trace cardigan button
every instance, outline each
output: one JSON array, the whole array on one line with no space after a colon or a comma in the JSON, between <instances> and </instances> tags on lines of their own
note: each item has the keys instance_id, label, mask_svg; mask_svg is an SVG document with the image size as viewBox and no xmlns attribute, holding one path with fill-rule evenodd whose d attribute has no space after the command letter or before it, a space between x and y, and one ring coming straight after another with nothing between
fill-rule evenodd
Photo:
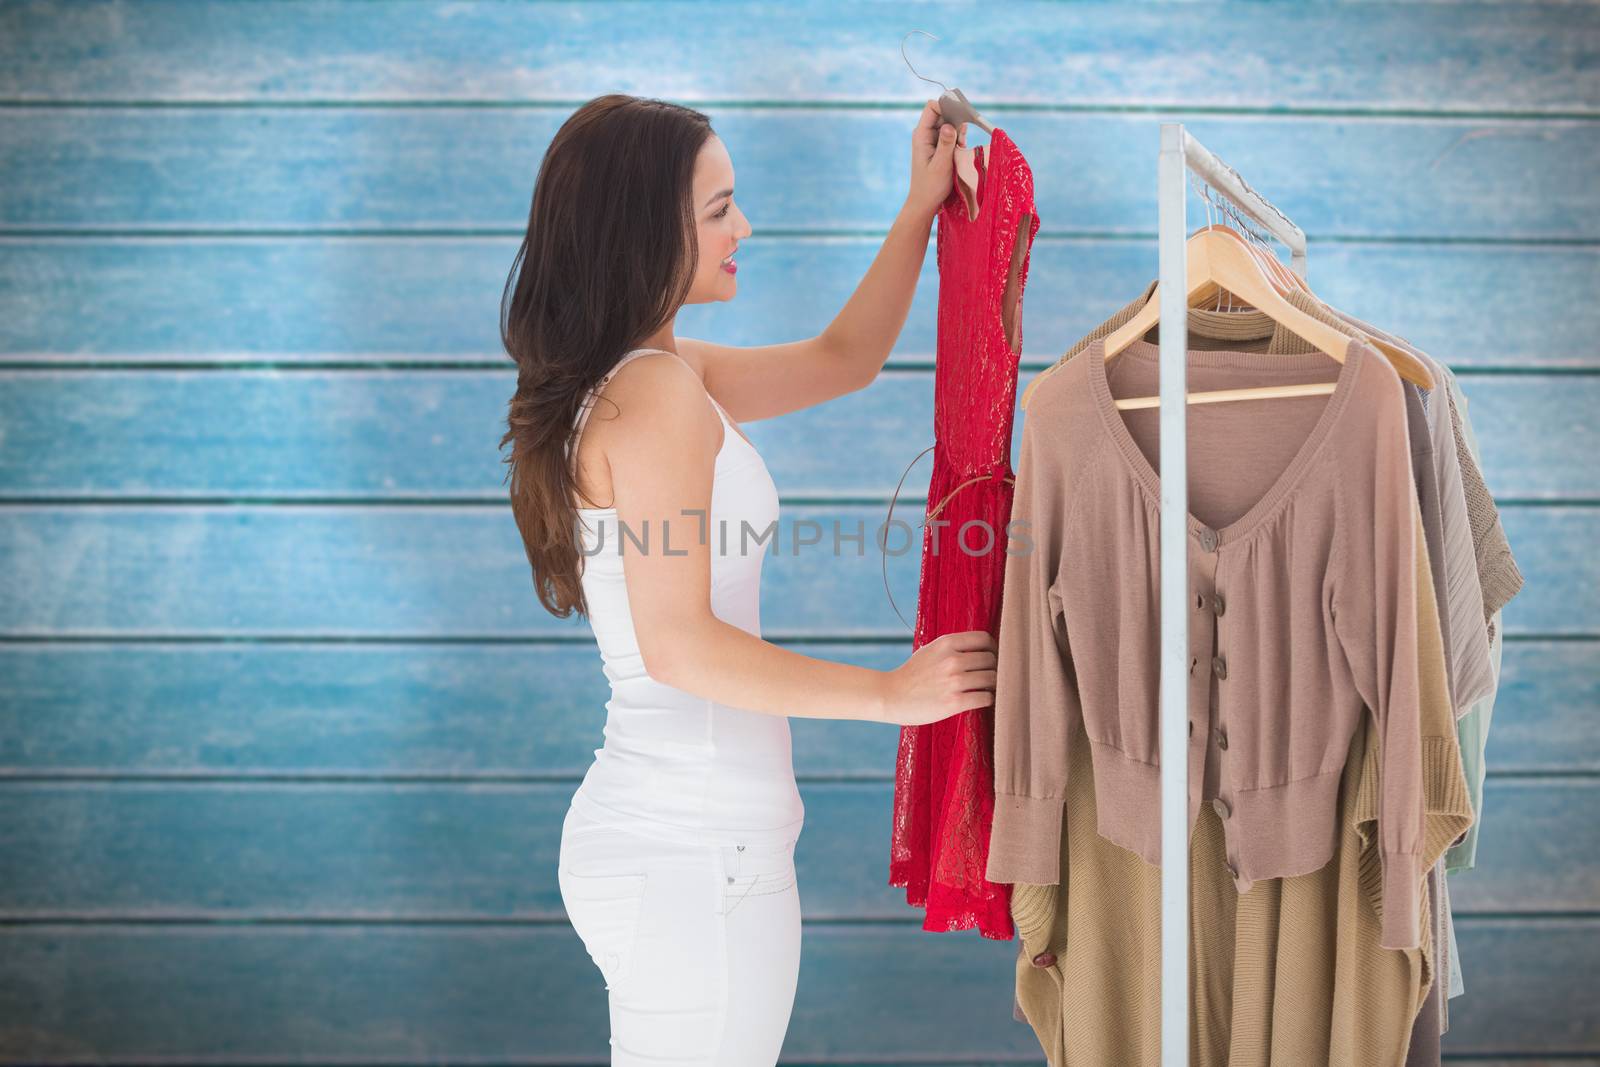
<instances>
[{"instance_id":1,"label":"cardigan button","mask_svg":"<svg viewBox=\"0 0 1600 1067\"><path fill-rule=\"evenodd\" d=\"M1216 732L1219 748L1225 751L1228 749L1228 741L1226 731L1222 728L1218 728Z\"/></svg>"},{"instance_id":2,"label":"cardigan button","mask_svg":"<svg viewBox=\"0 0 1600 1067\"><path fill-rule=\"evenodd\" d=\"M1052 952L1044 951L1032 957L1032 962L1035 967L1046 968L1052 966L1056 963L1057 957Z\"/></svg>"},{"instance_id":3,"label":"cardigan button","mask_svg":"<svg viewBox=\"0 0 1600 1067\"><path fill-rule=\"evenodd\" d=\"M1214 613L1219 617L1223 615L1225 611L1225 602L1221 592L1213 594L1212 605Z\"/></svg>"},{"instance_id":4,"label":"cardigan button","mask_svg":"<svg viewBox=\"0 0 1600 1067\"><path fill-rule=\"evenodd\" d=\"M1218 540L1218 534L1208 527L1202 529L1199 535L1202 546L1208 552L1213 552L1217 548Z\"/></svg>"},{"instance_id":5,"label":"cardigan button","mask_svg":"<svg viewBox=\"0 0 1600 1067\"><path fill-rule=\"evenodd\" d=\"M1219 655L1213 657L1212 662L1213 669L1216 675L1220 679L1226 679L1227 675L1227 666L1224 657Z\"/></svg>"},{"instance_id":6,"label":"cardigan button","mask_svg":"<svg viewBox=\"0 0 1600 1067\"><path fill-rule=\"evenodd\" d=\"M1225 820L1231 817L1231 808L1227 801L1219 797L1213 799L1213 806L1220 818Z\"/></svg>"}]
</instances>

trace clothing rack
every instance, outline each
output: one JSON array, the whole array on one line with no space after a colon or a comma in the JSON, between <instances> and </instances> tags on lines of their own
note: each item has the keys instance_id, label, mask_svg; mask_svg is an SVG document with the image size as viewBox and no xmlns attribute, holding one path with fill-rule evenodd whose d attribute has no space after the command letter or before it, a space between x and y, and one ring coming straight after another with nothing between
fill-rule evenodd
<instances>
[{"instance_id":1,"label":"clothing rack","mask_svg":"<svg viewBox=\"0 0 1600 1067\"><path fill-rule=\"evenodd\" d=\"M1189 1035L1188 913L1189 909L1188 758L1188 624L1186 392L1187 348L1187 177L1190 170L1291 249L1293 271L1306 277L1306 240L1304 232L1187 132L1181 123L1162 123L1158 172L1159 332L1160 590L1161 620L1160 691L1162 1011L1161 1042L1163 1067L1188 1067Z\"/></svg>"}]
</instances>

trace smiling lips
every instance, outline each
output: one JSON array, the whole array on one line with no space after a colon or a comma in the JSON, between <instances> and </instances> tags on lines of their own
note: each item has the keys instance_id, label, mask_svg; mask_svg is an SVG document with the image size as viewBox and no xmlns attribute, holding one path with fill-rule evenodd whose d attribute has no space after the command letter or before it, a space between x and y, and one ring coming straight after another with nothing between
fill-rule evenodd
<instances>
[{"instance_id":1,"label":"smiling lips","mask_svg":"<svg viewBox=\"0 0 1600 1067\"><path fill-rule=\"evenodd\" d=\"M732 256L722 261L722 269L728 273L733 274L737 274L737 266Z\"/></svg>"}]
</instances>

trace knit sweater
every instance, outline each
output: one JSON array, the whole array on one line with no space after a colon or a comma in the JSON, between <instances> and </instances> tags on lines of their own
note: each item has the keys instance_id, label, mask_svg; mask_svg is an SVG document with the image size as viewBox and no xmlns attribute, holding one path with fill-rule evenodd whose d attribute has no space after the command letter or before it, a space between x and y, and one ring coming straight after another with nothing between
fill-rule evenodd
<instances>
[{"instance_id":1,"label":"knit sweater","mask_svg":"<svg viewBox=\"0 0 1600 1067\"><path fill-rule=\"evenodd\" d=\"M1370 710L1382 754L1378 846L1382 867L1385 948L1416 947L1425 761L1438 753L1419 741L1413 517L1416 507L1400 379L1375 348L1352 338L1341 365L1323 356L1191 351L1190 386L1196 390L1273 382L1336 381L1333 395L1198 407L1190 412L1191 487L1187 545L1195 605L1190 615L1190 828L1202 801L1207 746L1222 750L1216 797L1222 805L1230 874L1242 894L1258 879L1298 875L1324 867L1336 848L1338 787L1356 724ZM1118 357L1115 395L1099 340L1039 385L1024 428L1013 516L1033 543L1007 566L1003 599L1016 626L999 641L995 751L996 812L987 875L993 881L1047 883L1056 875L1071 726L1081 720L1092 754L1101 835L1159 865L1158 626L1159 476L1154 468L1155 409L1120 413L1114 398L1155 392L1158 347L1140 339ZM1195 720L1215 684L1217 715Z\"/></svg>"},{"instance_id":2,"label":"knit sweater","mask_svg":"<svg viewBox=\"0 0 1600 1067\"><path fill-rule=\"evenodd\" d=\"M1483 598L1483 614L1489 639L1495 635L1494 617L1521 589L1525 581L1509 545L1494 500L1487 487L1479 460L1468 439L1471 432L1450 365L1421 352L1403 336L1378 331L1370 324L1325 305L1313 295L1291 288L1285 297L1292 306L1348 334L1350 325L1369 333L1374 333L1417 353L1442 372L1451 414L1450 427L1460 467L1460 475ZM1239 313L1214 313L1201 308L1191 309L1191 347L1223 347L1227 345L1206 343L1205 339L1256 339L1266 336L1261 327L1265 314L1258 311ZM1058 361L1058 365L1081 353L1093 340L1104 337L1131 319L1148 301L1158 285L1152 278L1137 297L1075 342ZM1315 347L1280 326L1273 331L1269 351L1284 353L1311 352ZM1408 402L1421 399L1421 390L1407 389ZM1152 328L1144 339L1155 342L1160 330ZM1203 324L1204 337L1192 336L1197 324ZM1436 576L1443 572L1436 562Z\"/></svg>"},{"instance_id":3,"label":"knit sweater","mask_svg":"<svg viewBox=\"0 0 1600 1067\"><path fill-rule=\"evenodd\" d=\"M1467 403L1448 367L1435 361L1429 365L1442 375L1450 397L1451 422L1486 609L1495 606L1487 630L1494 654L1493 675L1498 680L1499 646L1497 627L1499 607L1519 590L1523 580L1504 536L1494 504L1481 475L1481 461L1467 416ZM1442 473L1433 451L1434 426L1429 426L1428 394L1407 382L1404 387L1417 491L1436 591L1447 589L1442 508L1438 486ZM1259 310L1221 312L1197 306L1188 312L1190 348L1218 348L1286 354L1315 352L1315 348ZM1458 724L1460 751L1475 815L1480 809L1484 744L1493 693L1475 702ZM1451 998L1464 992L1454 945L1454 925L1440 862L1430 877L1439 891L1435 925L1441 929L1434 961ZM1082 353L1094 339L1103 338L1133 318L1149 299L1158 284L1152 278L1142 292L1072 345L1058 362L1062 363ZM1294 307L1346 334L1371 326L1326 306L1313 296L1294 289L1285 296ZM1469 831L1450 853L1452 870L1470 866L1480 820L1475 817ZM1447 668L1451 667L1450 621L1441 602L1439 620ZM1431 998L1439 1025L1448 1025L1443 999ZM1454 621L1463 631L1474 623L1470 612ZM1154 344L1159 340L1159 326L1153 326L1143 337ZM1396 335L1382 335L1415 351L1415 347ZM1017 1021L1026 1021L1019 1003L1013 1012ZM1465 522L1459 511L1452 511L1452 521ZM1455 689L1453 669L1447 672ZM1449 606L1460 609L1459 599Z\"/></svg>"},{"instance_id":4,"label":"knit sweater","mask_svg":"<svg viewBox=\"0 0 1600 1067\"><path fill-rule=\"evenodd\" d=\"M1371 825L1377 810L1380 757L1368 719L1359 722L1341 782L1338 820L1341 843L1334 861L1312 874L1257 882L1247 894L1236 893L1227 874L1222 819L1209 805L1202 808L1190 842L1191 1065L1206 1067L1399 1067L1419 1008L1440 978L1437 944L1424 937L1416 949L1388 950L1380 947L1382 866ZM1049 885L1017 884L1011 906L1023 949L1015 971L1017 998L1052 1067L1094 1067L1110 1063L1152 1067L1160 1061L1160 871L1096 833L1095 791L1087 744L1073 745L1059 872ZM1450 749L1455 741L1429 567L1418 567L1418 643L1423 745ZM1437 856L1471 818L1458 759L1448 756L1431 764L1440 773L1425 780L1424 861ZM1420 924L1430 925L1429 893L1419 886Z\"/></svg>"},{"instance_id":5,"label":"knit sweater","mask_svg":"<svg viewBox=\"0 0 1600 1067\"><path fill-rule=\"evenodd\" d=\"M1494 688L1490 658L1485 595L1482 588L1466 497L1460 443L1462 436L1445 387L1449 369L1396 335L1390 334L1337 309L1327 309L1344 322L1359 329L1369 339L1376 336L1410 353L1430 371L1436 388L1425 392L1408 383L1405 387L1421 395L1436 471L1444 581L1438 588L1445 606L1442 618L1453 703L1459 719L1471 706ZM1319 300L1295 289L1294 296L1321 308Z\"/></svg>"}]
</instances>

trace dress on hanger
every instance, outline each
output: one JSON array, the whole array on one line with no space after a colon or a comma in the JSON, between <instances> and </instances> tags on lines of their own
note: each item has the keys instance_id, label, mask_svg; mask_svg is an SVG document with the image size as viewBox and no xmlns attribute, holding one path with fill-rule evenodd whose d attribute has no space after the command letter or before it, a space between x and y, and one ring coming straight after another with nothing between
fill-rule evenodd
<instances>
[{"instance_id":1,"label":"dress on hanger","mask_svg":"<svg viewBox=\"0 0 1600 1067\"><path fill-rule=\"evenodd\" d=\"M940 280L936 339L934 456L925 526L914 650L947 633L974 630L998 631L1012 495L1010 453L1021 337L1021 305L1032 241L1041 224L1034 209L1032 170L1008 134L996 127L987 146L974 150L979 177L973 202L957 179L938 214L936 256ZM908 903L926 909L923 930L948 931L977 927L983 937L1011 939L1010 886L985 879L993 805L993 708L973 709L933 724L902 728L897 759L889 884L906 888Z\"/></svg>"}]
</instances>

